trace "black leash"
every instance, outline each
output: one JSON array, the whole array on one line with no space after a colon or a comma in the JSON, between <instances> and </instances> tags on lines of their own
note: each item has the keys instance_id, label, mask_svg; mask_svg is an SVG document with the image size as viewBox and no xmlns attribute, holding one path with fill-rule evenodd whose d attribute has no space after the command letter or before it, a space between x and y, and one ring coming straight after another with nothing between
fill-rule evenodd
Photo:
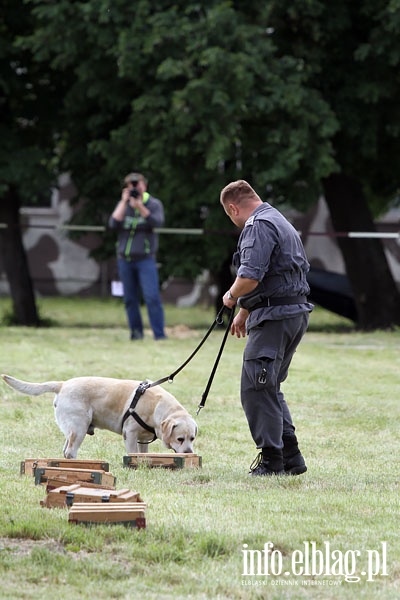
<instances>
[{"instance_id":1,"label":"black leash","mask_svg":"<svg viewBox=\"0 0 400 600\"><path fill-rule=\"evenodd\" d=\"M192 359L197 353L203 345L215 327L223 324L223 314L225 310L231 310L224 306L223 306L218 313L215 319L209 329L200 343L184 363L177 369L173 373L166 377L160 379L148 385L150 387L161 384L167 381L172 384L174 378ZM228 329L230 328L230 324L228 324ZM230 312L234 312L233 310Z\"/></svg>"},{"instance_id":2,"label":"black leash","mask_svg":"<svg viewBox=\"0 0 400 600\"><path fill-rule=\"evenodd\" d=\"M128 409L125 413L122 420L121 429L122 429L127 418L131 416L145 429L150 432L155 436L151 441L155 441L156 437L155 430L151 426L147 425L135 411L136 404L147 389L166 382L172 383L176 375L188 364L201 348L215 327L223 324L223 314L225 310L230 310L230 315L227 327L222 341L221 346L204 393L196 414L198 415L200 411L204 406L222 353L233 320L235 309L229 309L223 306L218 313L215 319L200 343L183 364L171 374L165 377L161 378L154 382L143 381L139 385Z\"/></svg>"},{"instance_id":3,"label":"black leash","mask_svg":"<svg viewBox=\"0 0 400 600\"><path fill-rule=\"evenodd\" d=\"M205 403L210 389L223 351L229 331L230 331L231 326L234 316L235 310L234 308L230 310L230 314L227 327L225 331L223 339L215 362L209 379L205 390L202 396L202 398L197 410L196 415L197 416L202 408L204 408Z\"/></svg>"}]
</instances>

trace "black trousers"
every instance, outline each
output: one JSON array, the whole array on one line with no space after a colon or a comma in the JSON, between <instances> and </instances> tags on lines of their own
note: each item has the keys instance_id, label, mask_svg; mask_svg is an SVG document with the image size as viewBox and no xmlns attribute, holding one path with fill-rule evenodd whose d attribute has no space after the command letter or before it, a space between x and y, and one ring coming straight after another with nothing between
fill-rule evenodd
<instances>
[{"instance_id":1,"label":"black trousers","mask_svg":"<svg viewBox=\"0 0 400 600\"><path fill-rule=\"evenodd\" d=\"M293 356L308 326L309 312L297 316L277 321L266 320L256 327L250 330L244 352L241 382L241 402L246 415L251 433L257 448L270 448L283 449L282 434L293 434L295 429L290 412L280 387L282 382L286 379Z\"/></svg>"}]
</instances>

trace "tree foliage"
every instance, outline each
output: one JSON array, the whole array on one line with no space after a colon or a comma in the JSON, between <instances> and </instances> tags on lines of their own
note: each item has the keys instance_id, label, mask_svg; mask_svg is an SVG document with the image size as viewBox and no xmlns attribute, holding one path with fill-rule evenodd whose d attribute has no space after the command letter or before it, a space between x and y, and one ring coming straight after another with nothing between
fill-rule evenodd
<instances>
[{"instance_id":1,"label":"tree foliage","mask_svg":"<svg viewBox=\"0 0 400 600\"><path fill-rule=\"evenodd\" d=\"M279 57L269 28L269 7L254 3L239 8L229 2L166 2L116 0L112 5L104 1L70 2L66 0L47 2L34 0L35 12L39 24L29 42L38 60L45 61L68 78L69 88L65 98L65 115L68 125L63 156L65 167L72 171L81 194L92 199L78 217L93 220L110 211L118 197L121 177L134 167L149 175L152 192L162 198L166 208L167 226L202 227L215 231L230 229L218 203L220 189L227 181L240 177L248 178L261 193L272 187L281 195L294 185L296 201L305 200L304 189L307 181L307 198L314 200L322 178L334 168L330 138L338 125L318 92L306 88L307 75L300 61L288 54ZM205 265L218 269L222 257L233 243L229 237L213 236L200 239L178 237L163 239L165 268L169 274L192 275Z\"/></svg>"},{"instance_id":2,"label":"tree foliage","mask_svg":"<svg viewBox=\"0 0 400 600\"><path fill-rule=\"evenodd\" d=\"M23 202L34 204L40 195L49 194L51 185L55 183L57 156L55 152L57 130L55 126L60 107L59 96L62 91L62 86L57 73L48 74L47 64L34 61L31 52L18 46L16 39L33 31L33 17L21 0L1 0L0 25L0 222L6 224L8 229L0 228L0 260L10 285L14 317L19 324L37 325L39 321L27 260L21 237L19 209Z\"/></svg>"},{"instance_id":3,"label":"tree foliage","mask_svg":"<svg viewBox=\"0 0 400 600\"><path fill-rule=\"evenodd\" d=\"M400 42L400 0L367 0L362 3L337 0L333 16L330 4L317 0L310 0L306 2L284 0L276 3L273 10L277 45L282 53L291 51L294 57L304 62L309 73L308 86L318 90L335 115L338 127L332 139L336 168L328 177L323 177L322 183L335 231L374 231L373 217L387 208L399 191L400 108L398 101L400 86ZM351 240L347 238L338 239L352 287L358 314L358 324L366 330L400 323L400 295L386 260L381 242L375 239Z\"/></svg>"},{"instance_id":4,"label":"tree foliage","mask_svg":"<svg viewBox=\"0 0 400 600\"><path fill-rule=\"evenodd\" d=\"M54 148L58 169L70 172L79 191L79 199L86 198L75 218L79 222L105 223L120 193L121 179L129 170L140 170L150 178L150 191L164 201L168 227L203 227L214 232L233 231L219 205L219 191L229 180L247 178L264 199L301 208L313 203L320 192L326 191L334 222L336 205L343 216L343 199L332 194L331 177L343 176L342 184L355 179L358 194L345 193L352 227L361 207L364 214L361 222L373 225L370 210L383 210L398 191L399 121L398 117L400 0L366 0L362 3L337 0L333 6L322 0L270 0L264 3L248 0L163 1L159 0L30 0L17 7L30 26L8 22L2 26L12 33L12 52L19 54L31 85L48 90L51 101L36 93L37 123L48 123L44 133L52 132L52 144L38 132L36 157L42 165L54 167ZM217 271L235 242L230 235L213 235L200 237L161 236L162 275L193 275L206 265ZM353 283L357 298L366 295L371 273L367 271ZM378 265L386 260L376 246L370 250ZM102 250L105 255L112 252L111 239L106 236ZM9 77L21 83L20 69L12 68ZM400 319L390 308L389 324ZM19 147L27 151L29 144L22 140ZM9 11L14 10L10 0L4 1ZM386 291L394 289L393 282L387 281ZM21 157L15 156L16 163L23 164ZM356 254L362 258L362 245Z\"/></svg>"},{"instance_id":5,"label":"tree foliage","mask_svg":"<svg viewBox=\"0 0 400 600\"><path fill-rule=\"evenodd\" d=\"M56 139L55 125L60 109L59 99L62 89L60 77L55 73L49 74L47 65L34 60L30 50L21 48L17 43L18 38L32 31L34 19L21 0L1 0L0 20L0 135L2 142L0 146L0 193L3 197L11 187L18 189L19 196L24 200L32 202L38 194L48 191L55 182L56 157L54 152Z\"/></svg>"},{"instance_id":6,"label":"tree foliage","mask_svg":"<svg viewBox=\"0 0 400 600\"><path fill-rule=\"evenodd\" d=\"M370 207L375 215L383 211L399 192L399 162L400 108L398 100L400 85L400 0L366 0L362 2L335 1L334 12L330 4L320 0L284 0L274 3L273 16L277 46L284 55L288 51L296 58L303 61L308 73L308 87L318 90L334 115L338 126L332 141L337 171L343 172L361 183Z\"/></svg>"}]
</instances>

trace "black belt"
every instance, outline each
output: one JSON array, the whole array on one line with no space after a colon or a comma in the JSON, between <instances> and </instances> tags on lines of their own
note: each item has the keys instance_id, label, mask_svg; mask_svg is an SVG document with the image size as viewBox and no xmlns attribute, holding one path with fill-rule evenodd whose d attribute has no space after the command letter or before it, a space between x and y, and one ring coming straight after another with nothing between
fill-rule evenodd
<instances>
[{"instance_id":1,"label":"black belt","mask_svg":"<svg viewBox=\"0 0 400 600\"><path fill-rule=\"evenodd\" d=\"M250 312L258 308L274 306L296 304L302 304L307 302L307 297L303 295L301 296L273 297L266 297L261 295L257 295L251 298L239 298L239 306L249 311Z\"/></svg>"}]
</instances>

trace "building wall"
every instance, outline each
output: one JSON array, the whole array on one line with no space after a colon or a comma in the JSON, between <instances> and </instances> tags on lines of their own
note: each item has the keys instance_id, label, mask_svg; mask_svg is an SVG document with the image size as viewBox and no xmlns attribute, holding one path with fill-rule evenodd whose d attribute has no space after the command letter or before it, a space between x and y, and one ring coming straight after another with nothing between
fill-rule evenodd
<instances>
[{"instance_id":1,"label":"building wall","mask_svg":"<svg viewBox=\"0 0 400 600\"><path fill-rule=\"evenodd\" d=\"M313 209L306 216L295 219L296 226L302 231L302 238L308 258L312 267L319 268L336 273L345 274L345 265L335 237L326 202L322 197ZM383 243L387 260L394 279L400 287L400 207L390 211L376 222L376 230L383 234L397 231L397 239L383 239Z\"/></svg>"}]
</instances>

